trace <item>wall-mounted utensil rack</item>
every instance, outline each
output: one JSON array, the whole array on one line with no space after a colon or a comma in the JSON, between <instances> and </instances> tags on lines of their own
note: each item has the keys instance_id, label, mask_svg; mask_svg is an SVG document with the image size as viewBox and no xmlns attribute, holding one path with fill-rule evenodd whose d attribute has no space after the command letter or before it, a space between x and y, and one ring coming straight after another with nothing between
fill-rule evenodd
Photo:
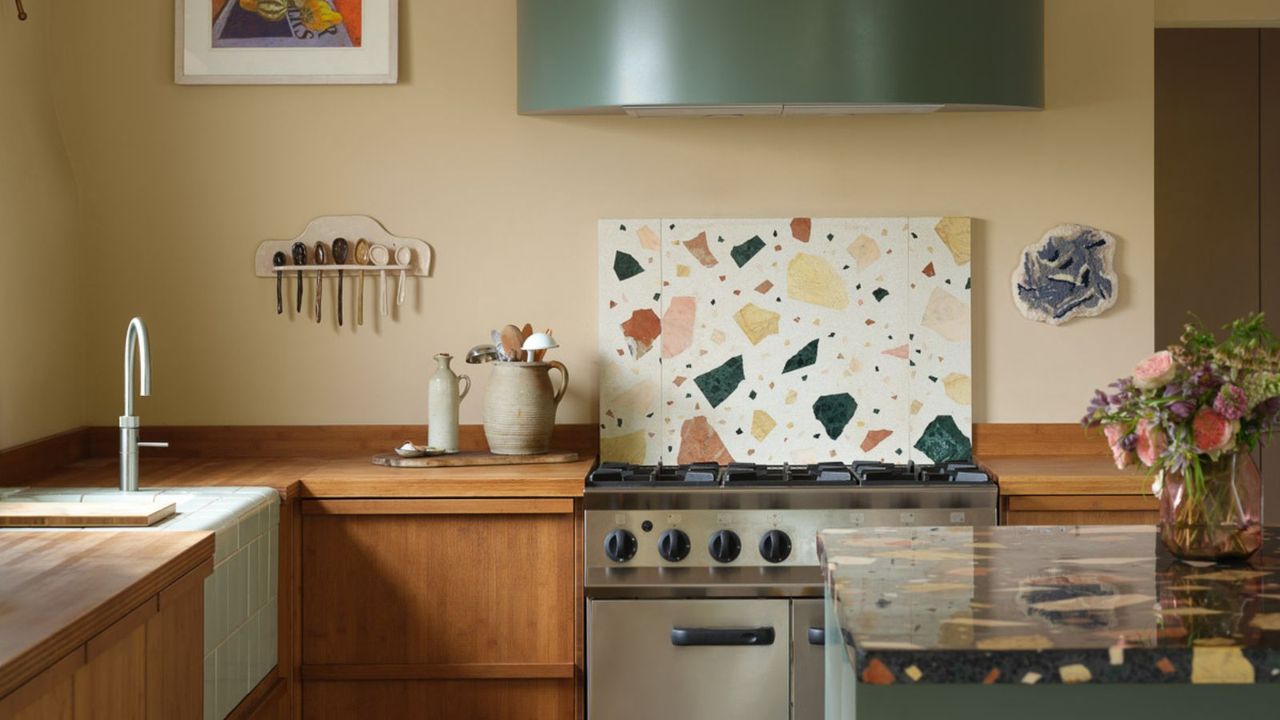
<instances>
[{"instance_id":1,"label":"wall-mounted utensil rack","mask_svg":"<svg viewBox=\"0 0 1280 720\"><path fill-rule=\"evenodd\" d=\"M313 288L310 316L320 323L324 314L323 289L330 280L337 280L335 309L338 326L343 326L345 279L355 279L354 319L357 326L364 323L364 280L366 276L375 277L378 300L377 313L384 317L389 316L391 303L399 307L405 303L407 282L410 277L430 277L434 255L431 246L421 240L391 235L376 219L363 215L322 216L311 221L301 235L289 240L267 240L260 244L255 255L254 266L256 276L276 279L276 314L285 314L284 279L294 277L291 318L304 313L304 277ZM395 299L388 298L389 283L396 278ZM331 259L342 259L342 263L329 264Z\"/></svg>"},{"instance_id":2,"label":"wall-mounted utensil rack","mask_svg":"<svg viewBox=\"0 0 1280 720\"><path fill-rule=\"evenodd\" d=\"M422 240L391 235L375 218L361 215L323 216L311 221L298 237L287 240L265 240L258 246L254 261L255 274L259 277L274 278L279 272L313 275L319 272L335 276L338 270L373 273L382 270L399 273L403 268L407 274L420 277L430 277L434 256L431 245ZM353 246L360 239L388 247L390 258L395 258L399 247L408 247L412 253L412 261L406 265L392 263L384 266L348 264L341 265L329 264L323 266L310 264L301 266L290 264L274 267L271 260L276 252L283 252L286 257L291 257L291 248L295 242L302 242L310 249L319 241L331 245L335 238L346 238Z\"/></svg>"}]
</instances>

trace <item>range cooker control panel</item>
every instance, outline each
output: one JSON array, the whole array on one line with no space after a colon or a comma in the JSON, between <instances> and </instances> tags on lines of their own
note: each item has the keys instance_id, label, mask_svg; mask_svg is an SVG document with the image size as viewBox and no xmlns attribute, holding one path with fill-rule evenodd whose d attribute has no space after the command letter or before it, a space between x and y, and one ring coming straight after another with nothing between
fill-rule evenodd
<instances>
[{"instance_id":1,"label":"range cooker control panel","mask_svg":"<svg viewBox=\"0 0 1280 720\"><path fill-rule=\"evenodd\" d=\"M585 564L594 567L623 567L812 566L817 564L816 537L818 532L831 528L994 525L994 512L978 508L956 509L911 509L827 510L592 510L585 513Z\"/></svg>"}]
</instances>

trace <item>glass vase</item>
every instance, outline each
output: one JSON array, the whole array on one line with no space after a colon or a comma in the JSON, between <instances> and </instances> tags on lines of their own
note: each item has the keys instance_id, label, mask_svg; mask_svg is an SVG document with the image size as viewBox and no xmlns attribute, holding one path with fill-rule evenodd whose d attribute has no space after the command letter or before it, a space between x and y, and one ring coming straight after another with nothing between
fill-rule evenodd
<instances>
[{"instance_id":1,"label":"glass vase","mask_svg":"<svg viewBox=\"0 0 1280 720\"><path fill-rule=\"evenodd\" d=\"M1217 561L1246 559L1259 549L1262 541L1260 477L1249 459L1232 452L1214 460L1200 456L1201 478L1193 474L1166 473L1160 497L1160 537L1165 547L1176 557L1189 560Z\"/></svg>"}]
</instances>

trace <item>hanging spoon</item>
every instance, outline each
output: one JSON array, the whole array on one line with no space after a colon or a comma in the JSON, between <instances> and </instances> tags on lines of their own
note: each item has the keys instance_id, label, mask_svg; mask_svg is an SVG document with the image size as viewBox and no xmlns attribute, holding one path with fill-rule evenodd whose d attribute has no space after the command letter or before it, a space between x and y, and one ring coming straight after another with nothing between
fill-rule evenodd
<instances>
[{"instance_id":1,"label":"hanging spoon","mask_svg":"<svg viewBox=\"0 0 1280 720\"><path fill-rule=\"evenodd\" d=\"M340 328L343 324L343 282L344 274L342 266L346 264L348 257L349 244L347 240L343 238L336 238L333 243L333 255L335 264L339 266L338 273L337 319Z\"/></svg>"},{"instance_id":2,"label":"hanging spoon","mask_svg":"<svg viewBox=\"0 0 1280 720\"><path fill-rule=\"evenodd\" d=\"M277 282L276 287L276 296L277 314L283 314L282 287L282 280L283 272L277 269L284 267L286 263L286 256L282 251L277 251L272 258L273 267L277 268L276 275Z\"/></svg>"},{"instance_id":3,"label":"hanging spoon","mask_svg":"<svg viewBox=\"0 0 1280 720\"><path fill-rule=\"evenodd\" d=\"M316 322L320 324L322 311L323 275L323 271L318 269L316 274L315 289L315 312ZM327 264L328 256L328 249L323 242L317 242L315 246L315 253L316 265L321 267Z\"/></svg>"},{"instance_id":4,"label":"hanging spoon","mask_svg":"<svg viewBox=\"0 0 1280 720\"><path fill-rule=\"evenodd\" d=\"M390 263L390 252L386 246L379 244L374 244L370 249L370 259L372 264L379 267L379 281L378 281L380 301L380 314L385 316L389 313L388 302L388 298L386 288L386 272L384 268Z\"/></svg>"},{"instance_id":5,"label":"hanging spoon","mask_svg":"<svg viewBox=\"0 0 1280 720\"><path fill-rule=\"evenodd\" d=\"M357 320L357 325L363 325L364 283L365 274L362 268L359 272L357 287L357 300L356 304ZM362 238L357 241L354 251L354 260L356 265L363 266L369 264L369 242Z\"/></svg>"},{"instance_id":6,"label":"hanging spoon","mask_svg":"<svg viewBox=\"0 0 1280 720\"><path fill-rule=\"evenodd\" d=\"M413 259L413 252L408 246L402 246L396 249L395 257L397 265L406 266L410 265ZM403 305L405 298L406 269L403 266L400 271L397 299L397 306Z\"/></svg>"},{"instance_id":7,"label":"hanging spoon","mask_svg":"<svg viewBox=\"0 0 1280 720\"><path fill-rule=\"evenodd\" d=\"M293 264L299 268L307 265L307 259L308 251L306 245L300 241L294 243L292 247L292 252ZM299 269L297 273L297 306L296 310L300 314L302 310L303 294L303 271Z\"/></svg>"}]
</instances>

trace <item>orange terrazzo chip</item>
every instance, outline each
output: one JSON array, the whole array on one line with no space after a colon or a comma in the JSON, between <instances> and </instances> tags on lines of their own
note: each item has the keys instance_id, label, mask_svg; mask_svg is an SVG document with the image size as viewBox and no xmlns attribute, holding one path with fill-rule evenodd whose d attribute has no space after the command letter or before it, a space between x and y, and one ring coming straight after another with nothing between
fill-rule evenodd
<instances>
[{"instance_id":1,"label":"orange terrazzo chip","mask_svg":"<svg viewBox=\"0 0 1280 720\"><path fill-rule=\"evenodd\" d=\"M1163 673L1167 675L1171 675L1175 673L1176 669L1172 662L1167 657L1163 657L1156 662L1156 667Z\"/></svg>"},{"instance_id":2,"label":"orange terrazzo chip","mask_svg":"<svg viewBox=\"0 0 1280 720\"><path fill-rule=\"evenodd\" d=\"M864 683L875 685L886 685L893 684L895 680L893 673L879 659L871 659L863 671L862 678Z\"/></svg>"},{"instance_id":3,"label":"orange terrazzo chip","mask_svg":"<svg viewBox=\"0 0 1280 720\"><path fill-rule=\"evenodd\" d=\"M994 684L998 680L1001 675L1001 672L999 668L992 668L987 674L982 681L984 685Z\"/></svg>"}]
</instances>

